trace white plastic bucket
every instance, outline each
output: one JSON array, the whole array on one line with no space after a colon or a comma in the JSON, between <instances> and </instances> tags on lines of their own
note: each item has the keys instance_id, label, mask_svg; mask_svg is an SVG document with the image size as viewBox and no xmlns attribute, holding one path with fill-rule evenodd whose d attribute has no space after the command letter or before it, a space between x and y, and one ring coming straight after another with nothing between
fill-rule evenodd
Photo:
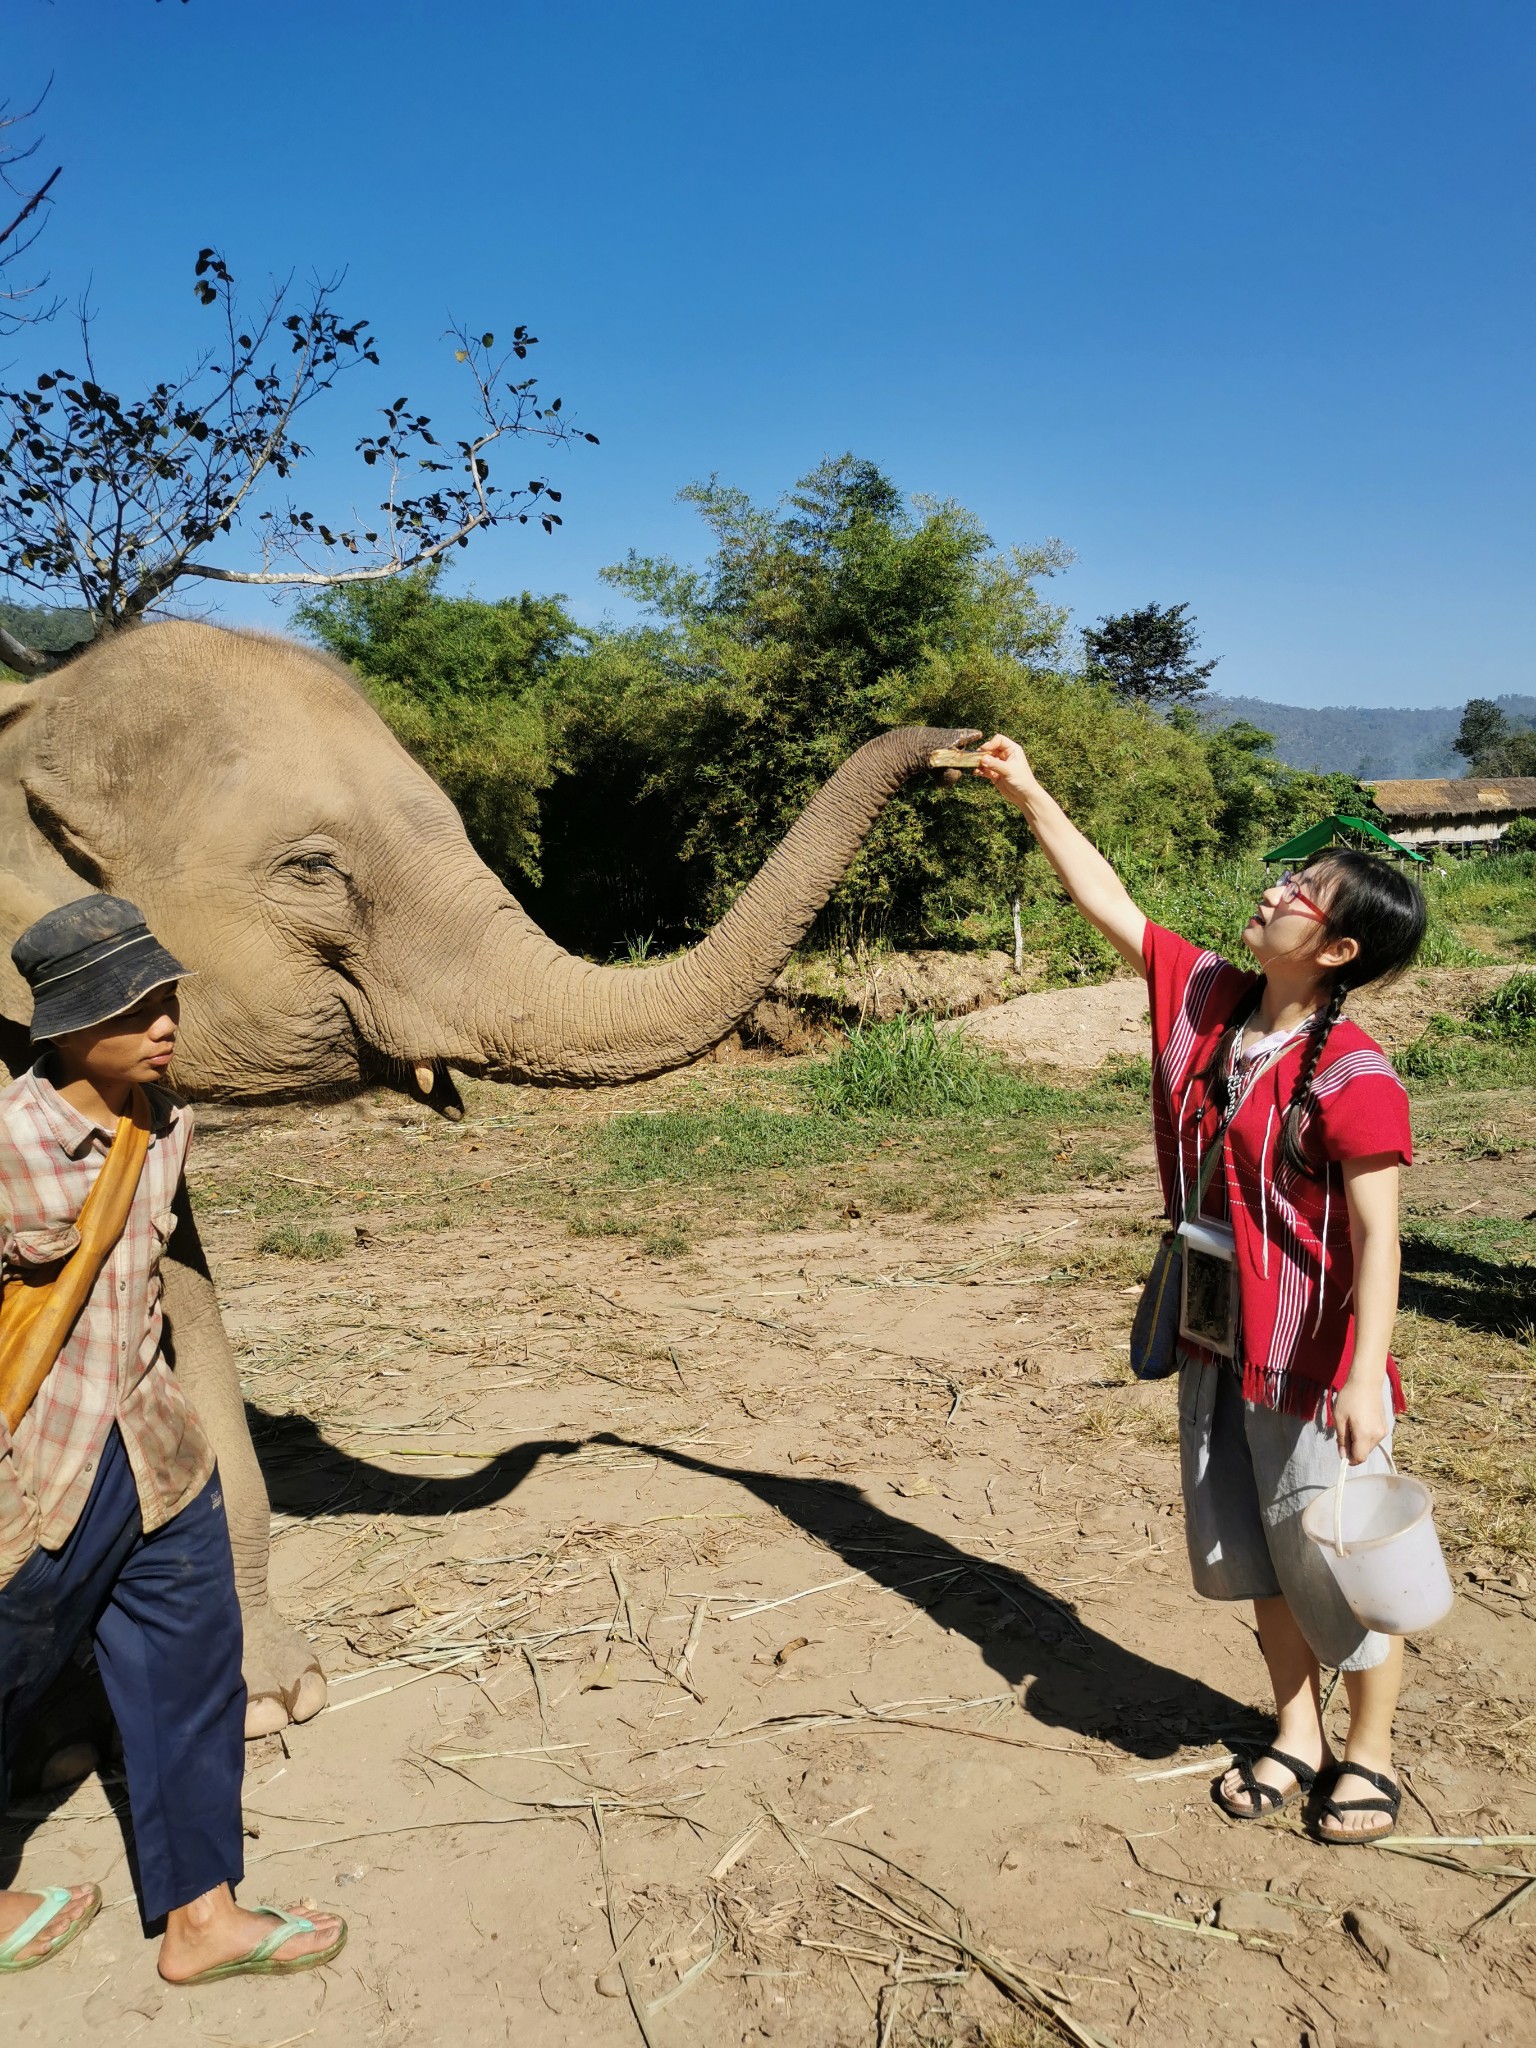
<instances>
[{"instance_id":1,"label":"white plastic bucket","mask_svg":"<svg viewBox=\"0 0 1536 2048\"><path fill-rule=\"evenodd\" d=\"M1342 1457L1338 1482L1331 1492L1318 1495L1302 1513L1302 1530L1319 1546L1352 1612L1364 1627L1391 1635L1404 1635L1431 1628L1451 1611L1454 1594L1432 1518L1432 1495L1422 1481L1396 1472L1356 1474Z\"/></svg>"}]
</instances>

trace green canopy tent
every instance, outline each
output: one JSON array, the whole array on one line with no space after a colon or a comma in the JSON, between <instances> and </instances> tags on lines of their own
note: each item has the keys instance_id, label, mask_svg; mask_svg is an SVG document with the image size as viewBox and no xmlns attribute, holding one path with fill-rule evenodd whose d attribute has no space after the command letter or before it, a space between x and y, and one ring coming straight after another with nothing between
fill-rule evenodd
<instances>
[{"instance_id":1,"label":"green canopy tent","mask_svg":"<svg viewBox=\"0 0 1536 2048\"><path fill-rule=\"evenodd\" d=\"M1404 857L1427 865L1426 856L1390 837L1387 833L1368 821L1342 815L1332 815L1265 855L1265 862L1292 861L1306 858L1336 843L1350 844L1350 835L1360 835L1368 842L1374 842Z\"/></svg>"}]
</instances>

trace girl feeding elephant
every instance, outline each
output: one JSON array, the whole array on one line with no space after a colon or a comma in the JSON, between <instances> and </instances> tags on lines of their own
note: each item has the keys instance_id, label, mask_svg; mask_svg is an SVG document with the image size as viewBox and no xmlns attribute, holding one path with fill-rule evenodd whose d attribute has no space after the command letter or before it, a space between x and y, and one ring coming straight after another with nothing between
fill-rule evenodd
<instances>
[{"instance_id":1,"label":"girl feeding elephant","mask_svg":"<svg viewBox=\"0 0 1536 2048\"><path fill-rule=\"evenodd\" d=\"M1021 811L1078 909L1147 979L1152 1023L1154 1128L1167 1213L1200 1225L1216 1281L1197 1343L1181 1333L1178 1352L1181 1467L1189 1553L1196 1590L1209 1599L1252 1599L1279 1721L1273 1744L1217 1779L1212 1794L1233 1820L1255 1820L1316 1792L1315 1833L1329 1844L1355 1844L1393 1831L1401 1795L1391 1771L1392 1725L1402 1670L1403 1642L1362 1628L1300 1523L1305 1505L1336 1478L1341 1453L1356 1467L1384 1463L1403 1393L1389 1346L1398 1299L1398 1168L1412 1159L1406 1094L1379 1047L1342 1014L1350 992L1406 969L1422 940L1427 912L1416 884L1382 859L1334 850L1266 889L1242 936L1259 970L1248 974L1147 919L1110 866L1035 779L1022 747L1000 736L983 746L978 771ZM1343 1759L1334 1759L1321 1721L1320 1665L1341 1670L1351 1715Z\"/></svg>"}]
</instances>

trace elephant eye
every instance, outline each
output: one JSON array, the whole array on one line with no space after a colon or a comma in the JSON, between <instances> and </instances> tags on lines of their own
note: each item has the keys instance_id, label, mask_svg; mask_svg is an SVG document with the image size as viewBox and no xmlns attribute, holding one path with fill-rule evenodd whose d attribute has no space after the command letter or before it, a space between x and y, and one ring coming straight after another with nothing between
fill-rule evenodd
<instances>
[{"instance_id":1,"label":"elephant eye","mask_svg":"<svg viewBox=\"0 0 1536 2048\"><path fill-rule=\"evenodd\" d=\"M310 881L320 880L328 876L340 876L342 872L337 863L331 855L319 850L309 850L294 856L283 864L288 870Z\"/></svg>"}]
</instances>

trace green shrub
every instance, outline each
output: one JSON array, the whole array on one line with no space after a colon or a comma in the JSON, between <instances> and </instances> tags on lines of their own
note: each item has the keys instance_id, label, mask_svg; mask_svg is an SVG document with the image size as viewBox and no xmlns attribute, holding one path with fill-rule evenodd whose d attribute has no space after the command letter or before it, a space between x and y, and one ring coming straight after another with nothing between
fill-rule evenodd
<instances>
[{"instance_id":1,"label":"green shrub","mask_svg":"<svg viewBox=\"0 0 1536 2048\"><path fill-rule=\"evenodd\" d=\"M1056 1093L1017 1074L956 1031L939 1032L930 1016L915 1020L904 1017L889 1023L856 1026L836 1054L811 1068L802 1083L815 1106L834 1117L903 1116L908 1118L1016 1114L1038 1109Z\"/></svg>"},{"instance_id":2,"label":"green shrub","mask_svg":"<svg viewBox=\"0 0 1536 2048\"><path fill-rule=\"evenodd\" d=\"M1473 1006L1466 1020L1468 1029L1486 1037L1522 1041L1536 1039L1536 972L1527 971L1513 975L1499 987Z\"/></svg>"},{"instance_id":3,"label":"green shrub","mask_svg":"<svg viewBox=\"0 0 1536 2048\"><path fill-rule=\"evenodd\" d=\"M347 1248L347 1242L338 1232L324 1228L307 1228L291 1223L284 1223L267 1230L257 1242L256 1251L300 1260L321 1261L339 1257Z\"/></svg>"},{"instance_id":4,"label":"green shrub","mask_svg":"<svg viewBox=\"0 0 1536 2048\"><path fill-rule=\"evenodd\" d=\"M1463 1019L1436 1014L1402 1057L1399 1068L1408 1077L1423 1080L1474 1080L1520 1086L1536 1081L1536 971L1516 974L1476 1003Z\"/></svg>"}]
</instances>

